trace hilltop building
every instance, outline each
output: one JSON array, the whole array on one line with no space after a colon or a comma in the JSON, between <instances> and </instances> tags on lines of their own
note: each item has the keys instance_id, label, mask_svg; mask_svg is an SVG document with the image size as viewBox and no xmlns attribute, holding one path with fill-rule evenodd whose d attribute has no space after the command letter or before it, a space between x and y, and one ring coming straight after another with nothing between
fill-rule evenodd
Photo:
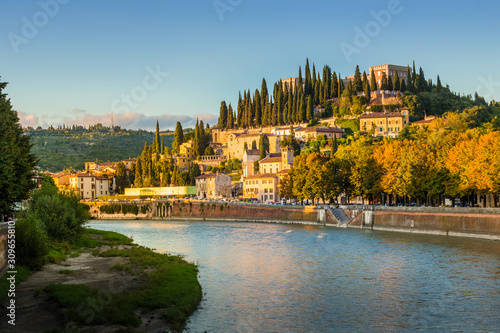
<instances>
[{"instance_id":1,"label":"hilltop building","mask_svg":"<svg viewBox=\"0 0 500 333\"><path fill-rule=\"evenodd\" d=\"M199 199L205 199L228 198L232 196L231 176L222 173L217 172L216 174L212 173L202 175L195 178L196 188L196 197Z\"/></svg>"},{"instance_id":2,"label":"hilltop building","mask_svg":"<svg viewBox=\"0 0 500 333\"><path fill-rule=\"evenodd\" d=\"M373 136L383 136L393 138L397 137L404 127L406 127L409 123L409 108L402 108L397 112L392 112L370 113L360 116L360 126L362 131L373 132Z\"/></svg>"}]
</instances>

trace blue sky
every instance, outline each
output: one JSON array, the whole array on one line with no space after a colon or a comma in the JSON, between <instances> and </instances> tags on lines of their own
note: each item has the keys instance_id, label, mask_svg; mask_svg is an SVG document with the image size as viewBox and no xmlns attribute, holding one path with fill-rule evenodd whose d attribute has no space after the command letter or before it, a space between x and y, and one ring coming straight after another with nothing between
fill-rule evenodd
<instances>
[{"instance_id":1,"label":"blue sky","mask_svg":"<svg viewBox=\"0 0 500 333\"><path fill-rule=\"evenodd\" d=\"M303 67L307 57L320 71L325 63L343 76L352 75L357 64L362 71L373 65L388 63L402 65L411 64L413 60L424 69L426 77L435 80L437 75L456 92L473 95L476 90L488 100L500 100L500 52L498 16L500 3L494 0L469 2L415 0L365 1L221 0L143 1L111 0L45 0L27 1L1 1L0 6L0 74L2 81L10 82L6 90L24 126L71 124L89 125L99 122L109 126L112 112L115 124L130 128L153 129L158 118L161 129L174 128L177 121L191 128L198 117L212 125L217 121L221 99L236 105L239 91L260 89L262 77L266 78L269 88L278 79L297 75L299 66Z\"/></svg>"}]
</instances>

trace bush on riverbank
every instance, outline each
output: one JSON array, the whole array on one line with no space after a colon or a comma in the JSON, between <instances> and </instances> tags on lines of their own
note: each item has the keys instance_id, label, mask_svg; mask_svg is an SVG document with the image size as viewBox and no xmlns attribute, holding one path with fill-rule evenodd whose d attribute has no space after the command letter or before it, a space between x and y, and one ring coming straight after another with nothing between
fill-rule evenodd
<instances>
[{"instance_id":1,"label":"bush on riverbank","mask_svg":"<svg viewBox=\"0 0 500 333\"><path fill-rule=\"evenodd\" d=\"M21 212L16 223L16 259L18 264L25 265L32 270L40 270L46 262L56 262L65 258L66 253L58 253L63 251L59 250L61 243L70 243L80 236L83 230L83 226L90 217L87 206L80 203L76 194L59 192L51 177L46 176L43 181L42 188L37 190L33 193L27 210Z\"/></svg>"},{"instance_id":2,"label":"bush on riverbank","mask_svg":"<svg viewBox=\"0 0 500 333\"><path fill-rule=\"evenodd\" d=\"M90 321L90 325L122 325L132 327L138 327L141 323L136 314L139 308L148 311L163 310L164 319L174 331L181 331L190 315L197 309L202 297L202 290L197 278L198 270L195 265L187 262L180 257L157 253L149 249L135 245L126 249L114 247L103 252L99 252L99 248L94 249L93 254L105 257L126 257L130 259L130 264L121 264L113 268L125 274L131 274L137 277L138 283L119 293L106 296L109 301ZM78 307L89 299L96 299L103 298L98 291L83 285L72 285L59 284L50 286L45 289L65 310L65 317L68 322L72 321L83 324L88 324L89 317L83 317L78 312ZM132 240L120 234L91 229L87 229L77 243L92 247L106 245L124 245L131 244Z\"/></svg>"}]
</instances>

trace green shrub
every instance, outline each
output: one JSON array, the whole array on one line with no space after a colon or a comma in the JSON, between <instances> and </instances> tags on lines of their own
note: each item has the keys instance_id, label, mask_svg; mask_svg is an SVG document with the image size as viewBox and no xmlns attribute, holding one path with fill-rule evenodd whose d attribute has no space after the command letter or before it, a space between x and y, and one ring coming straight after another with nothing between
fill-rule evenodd
<instances>
[{"instance_id":1,"label":"green shrub","mask_svg":"<svg viewBox=\"0 0 500 333\"><path fill-rule=\"evenodd\" d=\"M24 265L33 270L39 270L45 265L45 257L48 253L48 240L45 231L42 229L40 220L33 216L27 215L18 219L16 223L16 250L17 264Z\"/></svg>"}]
</instances>

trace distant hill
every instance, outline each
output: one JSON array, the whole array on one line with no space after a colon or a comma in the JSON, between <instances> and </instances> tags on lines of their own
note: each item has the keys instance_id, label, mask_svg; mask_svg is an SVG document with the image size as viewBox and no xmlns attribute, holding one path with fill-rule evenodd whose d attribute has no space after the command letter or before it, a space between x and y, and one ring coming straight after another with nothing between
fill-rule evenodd
<instances>
[{"instance_id":1,"label":"distant hill","mask_svg":"<svg viewBox=\"0 0 500 333\"><path fill-rule=\"evenodd\" d=\"M72 128L46 129L28 129L24 132L31 136L34 145L32 150L40 159L38 165L45 171L57 172L70 167L76 170L83 170L85 162L91 161L104 162L111 162L118 161L139 156L143 150L145 142L152 143L154 136L153 132L142 130L123 130L118 127L113 131L105 127L93 126L88 129L80 126ZM162 132L161 135L164 141L165 146L171 146L174 139L173 132Z\"/></svg>"}]
</instances>

